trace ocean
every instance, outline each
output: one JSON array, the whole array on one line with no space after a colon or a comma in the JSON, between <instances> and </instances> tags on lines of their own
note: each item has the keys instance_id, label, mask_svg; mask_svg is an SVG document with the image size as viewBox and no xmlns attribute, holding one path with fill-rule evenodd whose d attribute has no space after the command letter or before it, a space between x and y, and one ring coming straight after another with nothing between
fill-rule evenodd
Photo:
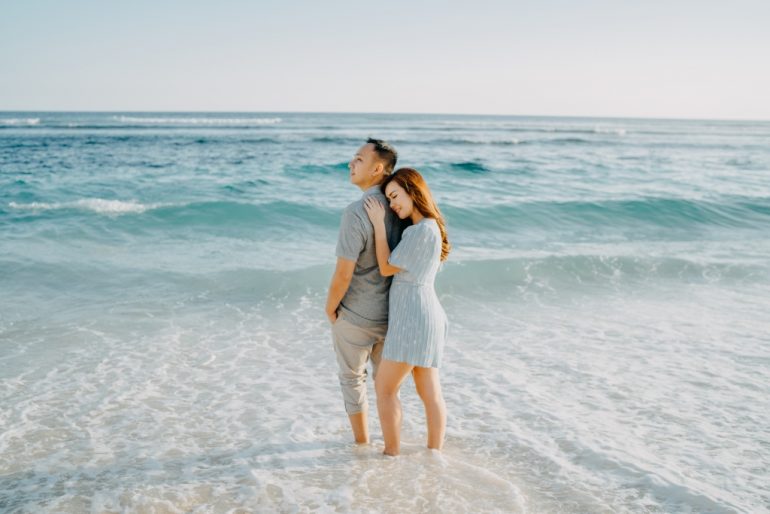
<instances>
[{"instance_id":1,"label":"ocean","mask_svg":"<svg viewBox=\"0 0 770 514\"><path fill-rule=\"evenodd\" d=\"M0 112L0 512L453 512L612 513L635 512L770 512L770 122L433 115L266 113L114 113ZM452 326L441 372L448 413L447 441L443 453L425 450L425 420L410 378L404 386L403 456L385 459L370 383L372 445L353 446L340 392L329 328L323 311L341 211L362 193L348 182L347 161L368 136L387 139L399 150L399 163L422 171L445 216L453 249L435 285Z\"/></svg>"}]
</instances>

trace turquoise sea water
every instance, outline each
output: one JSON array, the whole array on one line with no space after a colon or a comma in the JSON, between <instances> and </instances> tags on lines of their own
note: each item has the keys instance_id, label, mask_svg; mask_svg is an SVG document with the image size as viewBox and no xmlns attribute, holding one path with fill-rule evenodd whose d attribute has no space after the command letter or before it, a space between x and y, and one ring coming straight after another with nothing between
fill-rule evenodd
<instances>
[{"instance_id":1,"label":"turquoise sea water","mask_svg":"<svg viewBox=\"0 0 770 514\"><path fill-rule=\"evenodd\" d=\"M700 512L759 512L770 506L770 206L770 122L742 122L470 116L250 113L32 113L0 112L0 452L0 510L67 512L146 511L329 511ZM400 152L400 163L421 169L446 216L454 251L437 280L437 290L453 326L442 372L450 416L446 451L437 456L423 451L424 421L410 383L404 389L406 455L383 461L375 415L373 447L351 448L323 308L341 210L361 193L348 182L346 162L368 136L387 138Z\"/></svg>"}]
</instances>

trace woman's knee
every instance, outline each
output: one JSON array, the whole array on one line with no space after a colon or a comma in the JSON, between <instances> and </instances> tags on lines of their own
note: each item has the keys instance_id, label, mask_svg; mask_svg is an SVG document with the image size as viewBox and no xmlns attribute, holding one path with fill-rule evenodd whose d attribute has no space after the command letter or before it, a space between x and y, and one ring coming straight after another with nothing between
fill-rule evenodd
<instances>
[{"instance_id":1,"label":"woman's knee","mask_svg":"<svg viewBox=\"0 0 770 514\"><path fill-rule=\"evenodd\" d=\"M400 385L398 382L392 381L388 381L384 379L376 379L375 382L375 388L378 398L389 398L397 396Z\"/></svg>"},{"instance_id":2,"label":"woman's knee","mask_svg":"<svg viewBox=\"0 0 770 514\"><path fill-rule=\"evenodd\" d=\"M443 407L445 403L440 391L434 391L426 392L425 391L421 392L418 391L418 395L419 395L422 401L427 408L439 408Z\"/></svg>"}]
</instances>

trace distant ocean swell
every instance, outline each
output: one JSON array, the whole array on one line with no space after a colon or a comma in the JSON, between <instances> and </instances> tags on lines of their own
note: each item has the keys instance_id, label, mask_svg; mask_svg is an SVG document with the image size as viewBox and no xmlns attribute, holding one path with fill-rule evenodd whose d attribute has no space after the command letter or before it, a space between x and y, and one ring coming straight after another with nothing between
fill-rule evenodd
<instances>
[{"instance_id":1,"label":"distant ocean swell","mask_svg":"<svg viewBox=\"0 0 770 514\"><path fill-rule=\"evenodd\" d=\"M700 284L750 288L757 288L770 283L770 273L766 267L750 264L703 262L681 258L643 256L565 255L550 254L538 257L525 256L488 260L453 260L444 265L438 287L439 294L455 298L482 301L526 301L530 294L564 299L572 295L594 294L602 291L635 294L652 294L671 287ZM325 290L331 271L326 264L283 270L261 268L258 262L247 268L234 268L223 261L221 271L170 271L149 261L140 266L124 267L111 262L98 263L54 262L24 262L0 260L4 269L29 286L57 289L66 288L72 294L87 294L95 287L121 294L136 288L136 295L143 297L148 294L147 288L159 288L167 292L171 286L186 294L190 291L204 292L208 297L221 295L223 301L246 297L255 301L282 298L287 301L299 302L309 294L319 294ZM26 292L9 289L6 294L22 294Z\"/></svg>"},{"instance_id":2,"label":"distant ocean swell","mask_svg":"<svg viewBox=\"0 0 770 514\"><path fill-rule=\"evenodd\" d=\"M40 124L40 118L0 118L0 127L5 126L14 126L12 127L21 126L35 126Z\"/></svg>"},{"instance_id":3,"label":"distant ocean swell","mask_svg":"<svg viewBox=\"0 0 770 514\"><path fill-rule=\"evenodd\" d=\"M622 255L614 256L583 254L552 254L539 257L516 257L504 259L463 261L454 266L446 266L442 274L442 288L449 293L482 297L486 294L492 294L496 297L516 297L526 290L535 291L549 290L554 293L576 292L588 288L619 288L625 290L635 286L664 287L673 283L750 285L756 282L766 284L770 279L770 275L766 267L755 264L724 263L691 260L686 258Z\"/></svg>"},{"instance_id":4,"label":"distant ocean swell","mask_svg":"<svg viewBox=\"0 0 770 514\"><path fill-rule=\"evenodd\" d=\"M503 204L484 207L447 207L441 208L454 225L469 228L475 226L489 228L514 228L518 226L559 227L571 226L594 227L599 233L606 227L618 228L627 225L635 225L677 228L701 226L744 228L757 228L770 227L770 203L757 198L724 202L675 198L653 198L644 199L551 202L541 201Z\"/></svg>"},{"instance_id":5,"label":"distant ocean swell","mask_svg":"<svg viewBox=\"0 0 770 514\"><path fill-rule=\"evenodd\" d=\"M0 118L0 127L29 128L82 129L142 128L147 126L162 127L198 126L214 128L218 127L225 128L229 127L246 128L250 126L266 126L280 124L283 120L279 117L204 117L172 116L164 117L154 116L150 117L134 116L113 116L96 123L86 123L75 121L49 121L38 118Z\"/></svg>"},{"instance_id":6,"label":"distant ocean swell","mask_svg":"<svg viewBox=\"0 0 770 514\"><path fill-rule=\"evenodd\" d=\"M39 202L23 203L11 202L8 206L10 210L31 216L49 217L53 216L65 218L69 216L97 215L115 217L127 215L144 215L146 224L175 225L173 226L207 224L212 225L239 224L252 225L256 231L260 227L280 225L290 229L293 223L300 221L323 226L332 226L339 223L341 213L335 209L329 209L315 206L284 201L274 201L257 204L221 201L197 202L176 204L166 203L142 203L134 201L127 201L96 199L82 199L70 202L51 203Z\"/></svg>"},{"instance_id":7,"label":"distant ocean swell","mask_svg":"<svg viewBox=\"0 0 770 514\"><path fill-rule=\"evenodd\" d=\"M108 145L115 142L132 143L161 142L172 146L209 145L220 147L280 147L284 145L333 145L341 147L356 147L368 134L357 136L317 136L310 134L279 133L272 130L269 125L257 123L230 126L238 133L212 132L212 126L217 130L227 128L214 125L192 124L169 126L146 124L134 126L104 124L100 125L82 125L75 123L65 127L56 127L57 133L53 135L47 134L45 141L23 140L16 145L10 143L8 149L38 147L51 149L95 145ZM658 140L641 142L615 137L607 137L607 133L597 132L594 137L501 137L472 139L468 138L436 137L423 140L391 138L390 142L398 147L408 147L418 145L428 148L435 147L464 147L478 151L491 148L526 147L564 148L581 147L591 148L598 147L604 148L617 147L644 150L656 149L665 150L707 150L715 147L727 151L760 152L766 149L767 143L721 140L718 145L699 141L692 142L678 140L676 134L667 134ZM196 133L168 135L159 133L173 129ZM20 125L0 124L0 129L19 129ZM260 137L244 137L251 132L258 133ZM31 124L24 129L45 129ZM89 134L87 138L80 136L84 132ZM199 132L204 135L192 137ZM132 129L128 133L123 129Z\"/></svg>"},{"instance_id":8,"label":"distant ocean swell","mask_svg":"<svg viewBox=\"0 0 770 514\"><path fill-rule=\"evenodd\" d=\"M172 127L182 125L197 125L226 128L232 126L242 128L251 125L276 125L285 121L280 117L259 117L237 116L228 117L196 116L180 116L176 115L162 116L113 115L100 120L99 124L86 125L82 123L70 121L64 122L52 119L11 117L0 118L0 126L30 127L34 126L59 128L138 127L145 125L167 126ZM484 131L520 132L525 133L568 133L591 134L613 134L619 136L626 135L628 129L615 127L596 127L592 129L565 127L546 127L484 124ZM459 132L468 130L468 125L440 125L436 126L414 127L410 129L417 132L424 131ZM323 137L316 140L323 143ZM339 127L326 127L333 130ZM640 133L655 133L643 131Z\"/></svg>"},{"instance_id":9,"label":"distant ocean swell","mask_svg":"<svg viewBox=\"0 0 770 514\"><path fill-rule=\"evenodd\" d=\"M523 202L484 206L466 206L442 205L442 210L452 227L480 231L489 231L504 227L511 229L530 227L594 227L598 232L609 226L617 227L640 225L677 228L701 226L731 228L770 229L770 199L748 197L719 202L715 201L652 197L640 199L593 201L551 201ZM238 223L283 224L298 220L332 229L339 224L340 210L307 203L300 203L283 200L253 203L220 200L185 203L152 203L91 198L65 202L11 202L7 204L8 211L17 215L59 217L88 214L115 216L130 215L149 215L148 222L179 224L215 224Z\"/></svg>"},{"instance_id":10,"label":"distant ocean swell","mask_svg":"<svg viewBox=\"0 0 770 514\"><path fill-rule=\"evenodd\" d=\"M183 124L202 125L234 125L238 126L247 125L269 125L281 123L282 119L278 117L264 118L266 117L242 117L224 118L202 117L175 116L173 117L148 117L126 116L117 116L112 118L122 123L134 124L173 125Z\"/></svg>"}]
</instances>

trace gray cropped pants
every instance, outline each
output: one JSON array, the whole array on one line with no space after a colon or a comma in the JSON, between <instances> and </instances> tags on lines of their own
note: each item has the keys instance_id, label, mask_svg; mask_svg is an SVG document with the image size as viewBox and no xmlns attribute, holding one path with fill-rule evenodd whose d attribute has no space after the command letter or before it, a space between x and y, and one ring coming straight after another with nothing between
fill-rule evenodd
<instances>
[{"instance_id":1,"label":"gray cropped pants","mask_svg":"<svg viewBox=\"0 0 770 514\"><path fill-rule=\"evenodd\" d=\"M332 326L332 338L339 369L339 379L347 414L351 415L367 411L368 407L366 378L367 374L367 362L371 360L372 364L372 378L374 379L380 362L385 337L387 330L387 325L372 327L359 327L339 316Z\"/></svg>"}]
</instances>

